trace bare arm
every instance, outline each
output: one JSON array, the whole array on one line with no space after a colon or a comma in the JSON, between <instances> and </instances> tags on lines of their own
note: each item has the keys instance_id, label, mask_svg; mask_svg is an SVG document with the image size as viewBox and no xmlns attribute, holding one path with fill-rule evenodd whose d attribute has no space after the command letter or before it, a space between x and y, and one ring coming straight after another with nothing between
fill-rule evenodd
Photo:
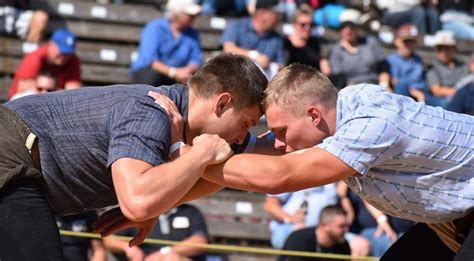
<instances>
[{"instance_id":1,"label":"bare arm","mask_svg":"<svg viewBox=\"0 0 474 261\"><path fill-rule=\"evenodd\" d=\"M261 67L265 69L269 66L270 60L266 55L259 53L258 53L256 57L251 57L251 52L252 50L242 48L236 45L235 43L231 42L225 42L223 45L223 51L225 52L229 52L235 54L246 56L258 62L258 63Z\"/></svg>"},{"instance_id":2,"label":"bare arm","mask_svg":"<svg viewBox=\"0 0 474 261\"><path fill-rule=\"evenodd\" d=\"M355 216L355 212L351 202L347 195L348 191L348 188L347 184L342 181L339 181L336 186L337 186L337 193L340 198L342 207L346 213L347 218L350 224L354 223Z\"/></svg>"},{"instance_id":3,"label":"bare arm","mask_svg":"<svg viewBox=\"0 0 474 261\"><path fill-rule=\"evenodd\" d=\"M156 217L174 206L178 200L182 198L193 186L198 180L207 165L224 160L230 155L230 147L216 135L202 135L194 139L194 145L188 152L172 162L167 163L154 167L143 161L127 158L123 158L118 160L112 164L112 173L114 185L121 211L129 220L137 222Z\"/></svg>"},{"instance_id":4,"label":"bare arm","mask_svg":"<svg viewBox=\"0 0 474 261\"><path fill-rule=\"evenodd\" d=\"M452 96L455 94L456 90L457 89L446 86L443 86L439 84L435 84L430 87L430 90L434 96L441 97L447 97Z\"/></svg>"},{"instance_id":5,"label":"bare arm","mask_svg":"<svg viewBox=\"0 0 474 261\"><path fill-rule=\"evenodd\" d=\"M103 240L104 244L111 252L116 253L123 253L127 256L127 260L132 261L142 261L144 257L144 254L142 250L137 246L129 247L129 244L125 241L120 240L115 238L106 238Z\"/></svg>"},{"instance_id":6,"label":"bare arm","mask_svg":"<svg viewBox=\"0 0 474 261\"><path fill-rule=\"evenodd\" d=\"M180 255L180 256L193 257L201 254L207 251L205 248L200 248L192 247L181 245L176 245L172 247L171 246L171 251ZM191 243L196 243L205 244L208 242L206 237L203 235L193 235L183 240L182 241L182 242Z\"/></svg>"},{"instance_id":7,"label":"bare arm","mask_svg":"<svg viewBox=\"0 0 474 261\"><path fill-rule=\"evenodd\" d=\"M91 240L92 255L90 260L93 261L103 261L107 260L107 250L106 250L102 240L92 239L94 240Z\"/></svg>"},{"instance_id":8,"label":"bare arm","mask_svg":"<svg viewBox=\"0 0 474 261\"><path fill-rule=\"evenodd\" d=\"M387 216L381 211L377 209L368 203L364 200L363 201L365 206L368 211L376 221L377 223L377 230L374 235L375 238L379 237L382 233L386 233L387 237L392 241L396 241L397 237L396 233L389 224Z\"/></svg>"},{"instance_id":9,"label":"bare arm","mask_svg":"<svg viewBox=\"0 0 474 261\"><path fill-rule=\"evenodd\" d=\"M356 171L340 160L331 154L319 148L314 148L306 150L302 153L293 153L280 156L268 156L252 154L248 154L236 155L223 164L208 167L204 173L203 178L218 184L238 189L254 191L272 194L300 190L306 188L328 184L356 174Z\"/></svg>"},{"instance_id":10,"label":"bare arm","mask_svg":"<svg viewBox=\"0 0 474 261\"><path fill-rule=\"evenodd\" d=\"M34 79L20 79L18 83L17 92L19 93L32 90L36 90L36 80Z\"/></svg>"},{"instance_id":11,"label":"bare arm","mask_svg":"<svg viewBox=\"0 0 474 261\"><path fill-rule=\"evenodd\" d=\"M77 89L81 87L81 83L78 81L70 81L65 84L65 88L66 90Z\"/></svg>"}]
</instances>

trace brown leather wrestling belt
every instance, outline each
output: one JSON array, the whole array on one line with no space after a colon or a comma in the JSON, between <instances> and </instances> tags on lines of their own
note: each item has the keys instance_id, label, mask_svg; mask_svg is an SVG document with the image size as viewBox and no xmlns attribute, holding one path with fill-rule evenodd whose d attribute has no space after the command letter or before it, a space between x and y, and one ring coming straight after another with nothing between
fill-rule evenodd
<instances>
[{"instance_id":1,"label":"brown leather wrestling belt","mask_svg":"<svg viewBox=\"0 0 474 261\"><path fill-rule=\"evenodd\" d=\"M27 138L25 142L25 145L30 152L30 153L32 157L36 168L41 171L41 166L40 155L39 151L38 140L37 136L33 133L30 133Z\"/></svg>"}]
</instances>

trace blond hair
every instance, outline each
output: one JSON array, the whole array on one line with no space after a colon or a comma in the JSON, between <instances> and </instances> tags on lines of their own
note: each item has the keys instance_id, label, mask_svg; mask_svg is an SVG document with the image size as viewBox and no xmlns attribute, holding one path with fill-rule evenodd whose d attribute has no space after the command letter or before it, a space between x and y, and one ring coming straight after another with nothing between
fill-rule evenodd
<instances>
[{"instance_id":1,"label":"blond hair","mask_svg":"<svg viewBox=\"0 0 474 261\"><path fill-rule=\"evenodd\" d=\"M320 105L327 107L327 108L336 106L337 94L337 90L326 76L319 72L313 67L296 63L286 67L276 74L269 84L265 91L264 106L266 110L270 104L275 104L284 109L291 110L293 114L298 115L304 112L300 110L301 106Z\"/></svg>"},{"instance_id":2,"label":"blond hair","mask_svg":"<svg viewBox=\"0 0 474 261\"><path fill-rule=\"evenodd\" d=\"M293 22L296 22L296 19L301 16L308 16L312 18L313 16L313 9L307 4L302 4L295 12L293 18Z\"/></svg>"}]
</instances>

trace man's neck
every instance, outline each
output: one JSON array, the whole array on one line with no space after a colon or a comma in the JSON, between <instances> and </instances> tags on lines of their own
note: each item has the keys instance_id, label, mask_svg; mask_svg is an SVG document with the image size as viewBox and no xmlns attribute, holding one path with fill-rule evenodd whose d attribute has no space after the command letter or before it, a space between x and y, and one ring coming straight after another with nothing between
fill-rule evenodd
<instances>
[{"instance_id":1,"label":"man's neck","mask_svg":"<svg viewBox=\"0 0 474 261\"><path fill-rule=\"evenodd\" d=\"M186 144L191 144L194 138L202 133L202 129L204 118L203 120L203 115L201 106L199 106L198 99L195 94L193 90L189 87L188 112L188 118L185 125L185 133L186 137L184 137Z\"/></svg>"},{"instance_id":2,"label":"man's neck","mask_svg":"<svg viewBox=\"0 0 474 261\"><path fill-rule=\"evenodd\" d=\"M337 111L336 106L333 107L327 108L325 112L325 116L327 120L329 134L330 136L334 135L336 131L337 119Z\"/></svg>"}]
</instances>

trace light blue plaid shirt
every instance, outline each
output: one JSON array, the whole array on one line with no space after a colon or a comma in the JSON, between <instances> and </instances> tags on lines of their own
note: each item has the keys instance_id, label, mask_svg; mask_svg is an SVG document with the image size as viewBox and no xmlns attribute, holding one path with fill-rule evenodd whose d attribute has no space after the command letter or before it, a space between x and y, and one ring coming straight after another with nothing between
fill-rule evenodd
<instances>
[{"instance_id":1,"label":"light blue plaid shirt","mask_svg":"<svg viewBox=\"0 0 474 261\"><path fill-rule=\"evenodd\" d=\"M317 146L331 153L360 173L345 180L349 187L371 204L385 213L402 218L421 222L434 223L450 221L464 216L474 209L474 117L450 112L437 107L426 106L416 102L410 98L385 92L381 86L364 84L347 87L339 92L337 103L337 122L335 135L327 138Z\"/></svg>"}]
</instances>

